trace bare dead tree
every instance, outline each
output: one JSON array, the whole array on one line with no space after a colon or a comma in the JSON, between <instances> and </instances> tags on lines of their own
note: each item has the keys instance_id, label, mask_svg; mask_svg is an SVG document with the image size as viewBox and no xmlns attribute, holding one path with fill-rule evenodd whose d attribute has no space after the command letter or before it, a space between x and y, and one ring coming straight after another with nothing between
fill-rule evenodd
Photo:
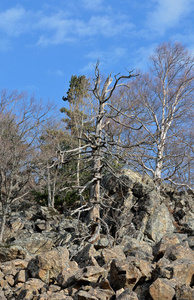
<instances>
[{"instance_id":1,"label":"bare dead tree","mask_svg":"<svg viewBox=\"0 0 194 300\"><path fill-rule=\"evenodd\" d=\"M109 129L109 124L113 122L124 128L124 126L133 130L139 130L143 127L141 125L137 120L135 126L133 126L128 122L123 123L128 119L135 117L130 114L124 114L121 108L114 104L111 100L116 90L126 85L126 81L138 76L131 71L126 75L119 74L112 78L111 73L104 81L101 77L99 67L99 61L95 67L95 74L93 92L95 102L94 106L96 114L92 113L93 117L94 128L91 133L90 130L83 132L83 136L84 146L75 149L64 151L64 155L71 152L77 155L81 153L82 160L91 163L86 167L90 168L88 170L91 174L91 179L81 186L76 187L81 195L86 189L90 188L90 194L89 201L82 202L81 207L72 212L72 216L76 213L80 214L82 212L88 212L88 221L93 229L92 233L91 242L96 238L100 231L101 226L107 227L103 222L100 215L103 200L101 182L103 175L106 170L117 176L115 169L109 158L119 160L121 157L119 149L125 148L129 149L134 147L138 144L133 145L124 141L119 140L112 135Z\"/></svg>"},{"instance_id":2,"label":"bare dead tree","mask_svg":"<svg viewBox=\"0 0 194 300\"><path fill-rule=\"evenodd\" d=\"M104 158L107 150L110 143L114 146L114 141L109 141L107 136L104 132L104 127L107 125L104 122L107 117L108 108L107 107L112 96L116 88L120 87L124 85L123 80L132 78L136 76L131 71L127 76L120 75L114 76L114 82L110 74L102 84L99 69L99 63L97 63L95 69L95 73L94 86L93 93L98 104L98 113L96 117L96 121L94 134L92 136L88 134L86 138L90 144L92 151L92 164L93 162L92 171L92 180L90 188L90 203L92 204L92 208L90 212L90 220L94 221L98 221L100 217L100 208L99 210L101 199L101 181L103 172L103 168L108 166ZM110 114L108 117L110 118Z\"/></svg>"}]
</instances>

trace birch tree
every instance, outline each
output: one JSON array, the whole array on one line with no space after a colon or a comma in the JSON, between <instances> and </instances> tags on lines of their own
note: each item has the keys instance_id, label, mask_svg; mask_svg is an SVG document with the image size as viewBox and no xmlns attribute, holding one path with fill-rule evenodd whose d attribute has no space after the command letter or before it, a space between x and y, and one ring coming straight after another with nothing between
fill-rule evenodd
<instances>
[{"instance_id":1,"label":"birch tree","mask_svg":"<svg viewBox=\"0 0 194 300\"><path fill-rule=\"evenodd\" d=\"M184 155L183 138L181 141L181 132L191 126L191 114L194 106L193 99L194 77L193 67L194 65L194 58L185 47L178 43L173 43L169 42L163 44L158 47L150 58L151 65L149 74L143 74L137 79L132 88L135 95L139 101L140 107L142 107L140 120L144 129L145 137L147 134L147 146L141 147L135 154L133 158L148 174L152 175L155 181L160 183L162 179L170 179L184 163Z\"/></svg>"}]
</instances>

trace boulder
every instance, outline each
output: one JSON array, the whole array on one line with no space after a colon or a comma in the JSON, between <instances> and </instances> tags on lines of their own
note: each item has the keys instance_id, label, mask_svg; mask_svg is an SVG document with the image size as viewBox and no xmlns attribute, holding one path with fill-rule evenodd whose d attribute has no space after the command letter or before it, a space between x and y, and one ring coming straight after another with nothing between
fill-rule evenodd
<instances>
[{"instance_id":1,"label":"boulder","mask_svg":"<svg viewBox=\"0 0 194 300\"><path fill-rule=\"evenodd\" d=\"M6 300L6 298L4 293L1 289L0 292L0 299L2 300Z\"/></svg>"},{"instance_id":2,"label":"boulder","mask_svg":"<svg viewBox=\"0 0 194 300\"><path fill-rule=\"evenodd\" d=\"M39 279L34 278L30 278L26 283L22 285L22 287L17 290L15 294L16 300L21 300L23 299L28 300L37 299L39 295L45 291L46 291L46 286L44 282L43 282Z\"/></svg>"},{"instance_id":3,"label":"boulder","mask_svg":"<svg viewBox=\"0 0 194 300\"><path fill-rule=\"evenodd\" d=\"M159 242L153 247L155 259L156 261L163 257L165 252L167 251L165 250L173 245L178 244L180 243L179 239L176 234L165 234Z\"/></svg>"},{"instance_id":4,"label":"boulder","mask_svg":"<svg viewBox=\"0 0 194 300\"><path fill-rule=\"evenodd\" d=\"M26 269L21 269L23 270L18 271L15 277L15 281L14 283L15 285L19 283L25 283L28 279L29 277L28 273Z\"/></svg>"},{"instance_id":5,"label":"boulder","mask_svg":"<svg viewBox=\"0 0 194 300\"><path fill-rule=\"evenodd\" d=\"M179 286L182 285L190 286L193 282L194 270L194 260L180 259L175 261L174 261L171 265L173 273L173 277L176 281Z\"/></svg>"},{"instance_id":6,"label":"boulder","mask_svg":"<svg viewBox=\"0 0 194 300\"><path fill-rule=\"evenodd\" d=\"M21 232L17 237L12 243L12 244L14 247L18 246L29 254L39 254L43 253L52 249L54 245L53 241L51 238L44 235L40 233L36 232L31 233L29 232L23 231L25 232Z\"/></svg>"},{"instance_id":7,"label":"boulder","mask_svg":"<svg viewBox=\"0 0 194 300\"><path fill-rule=\"evenodd\" d=\"M57 278L59 274L61 274L63 269L65 269L69 267L69 253L67 249L62 247L57 247L59 248L54 249L43 254L38 255L30 260L27 267L28 270L31 278L38 278L42 280L42 281L46 283L50 283L54 282Z\"/></svg>"},{"instance_id":8,"label":"boulder","mask_svg":"<svg viewBox=\"0 0 194 300\"><path fill-rule=\"evenodd\" d=\"M150 295L149 288L150 290L150 285L152 284L153 280L150 280L146 281L142 280L142 282L139 282L135 288L134 291L138 298L138 299L145 300L152 300L152 299Z\"/></svg>"},{"instance_id":9,"label":"boulder","mask_svg":"<svg viewBox=\"0 0 194 300\"><path fill-rule=\"evenodd\" d=\"M194 268L194 260L180 259L171 262L167 259L163 257L163 258L158 261L156 266L157 276L169 279L169 280L172 279L176 281L177 285L184 285L188 286L192 285L193 280Z\"/></svg>"},{"instance_id":10,"label":"boulder","mask_svg":"<svg viewBox=\"0 0 194 300\"><path fill-rule=\"evenodd\" d=\"M80 269L75 275L75 280L78 282L92 283L96 283L99 282L100 279L102 279L106 278L107 274L105 273L107 273L105 269L98 266L87 266L87 267Z\"/></svg>"},{"instance_id":11,"label":"boulder","mask_svg":"<svg viewBox=\"0 0 194 300\"><path fill-rule=\"evenodd\" d=\"M153 252L152 247L148 243L144 241L140 241L136 239L129 236L124 236L120 244L123 246L123 250L126 256L132 256L141 255L141 258L144 259L151 261L153 260Z\"/></svg>"},{"instance_id":12,"label":"boulder","mask_svg":"<svg viewBox=\"0 0 194 300\"><path fill-rule=\"evenodd\" d=\"M79 267L82 268L85 266L92 265L90 266L97 265L96 259L99 255L99 254L95 249L93 244L90 244L88 243L74 256L74 260L78 263Z\"/></svg>"},{"instance_id":13,"label":"boulder","mask_svg":"<svg viewBox=\"0 0 194 300\"><path fill-rule=\"evenodd\" d=\"M193 300L194 298L194 289L189 286L183 285L181 286L179 286L176 290L176 299L179 300Z\"/></svg>"},{"instance_id":14,"label":"boulder","mask_svg":"<svg viewBox=\"0 0 194 300\"><path fill-rule=\"evenodd\" d=\"M88 291L80 290L77 294L77 299L80 300L107 300L111 298L112 296L112 295L109 291L107 292L103 290L98 289L98 288L95 289L91 287L90 288Z\"/></svg>"},{"instance_id":15,"label":"boulder","mask_svg":"<svg viewBox=\"0 0 194 300\"><path fill-rule=\"evenodd\" d=\"M70 296L65 295L63 291L59 291L61 292L49 293L51 292L44 293L39 296L38 300L72 300L74 299Z\"/></svg>"},{"instance_id":16,"label":"boulder","mask_svg":"<svg viewBox=\"0 0 194 300\"><path fill-rule=\"evenodd\" d=\"M142 276L142 274L140 270L133 264L127 259L122 260L114 259L111 263L109 275L110 277L110 283L114 290L119 290L122 288L127 289L125 288L129 288L132 289Z\"/></svg>"},{"instance_id":17,"label":"boulder","mask_svg":"<svg viewBox=\"0 0 194 300\"><path fill-rule=\"evenodd\" d=\"M122 292L115 298L118 300L138 300L138 298L135 292L132 291L132 290L128 288L129 289L126 289Z\"/></svg>"},{"instance_id":18,"label":"boulder","mask_svg":"<svg viewBox=\"0 0 194 300\"><path fill-rule=\"evenodd\" d=\"M194 213L190 211L180 220L179 219L179 224L184 228L185 232L188 232L190 234L194 234L194 221L193 223L194 217Z\"/></svg>"},{"instance_id":19,"label":"boulder","mask_svg":"<svg viewBox=\"0 0 194 300\"><path fill-rule=\"evenodd\" d=\"M123 251L123 247L118 245L119 246L116 246L110 249L111 248L103 249L101 252L100 263L101 265L105 265L106 263L106 267L107 269L109 265L110 267L111 262L113 259L117 259L119 256L119 260L120 258L121 260L126 258L126 257Z\"/></svg>"},{"instance_id":20,"label":"boulder","mask_svg":"<svg viewBox=\"0 0 194 300\"><path fill-rule=\"evenodd\" d=\"M194 253L189 246L187 242L185 242L181 244L179 243L173 245L167 246L166 251L165 249L164 257L172 261L174 261L178 259L185 259L185 258L189 260L193 260L194 262Z\"/></svg>"},{"instance_id":21,"label":"boulder","mask_svg":"<svg viewBox=\"0 0 194 300\"><path fill-rule=\"evenodd\" d=\"M113 240L112 236L102 235L100 235L98 240L93 243L93 244L95 248L95 249L99 250L97 249L103 249L108 247L113 246L114 242L114 238Z\"/></svg>"},{"instance_id":22,"label":"boulder","mask_svg":"<svg viewBox=\"0 0 194 300\"><path fill-rule=\"evenodd\" d=\"M150 294L153 300L172 300L175 294L175 292L174 288L170 285L168 281L162 278L159 278L151 284L150 287L149 292L150 290Z\"/></svg>"},{"instance_id":23,"label":"boulder","mask_svg":"<svg viewBox=\"0 0 194 300\"><path fill-rule=\"evenodd\" d=\"M154 210L152 214L148 219L146 226L145 233L149 238L155 242L159 242L162 237L166 234L173 233L175 229L174 224L173 226L173 221L172 217L169 212L165 204L162 204L157 207Z\"/></svg>"},{"instance_id":24,"label":"boulder","mask_svg":"<svg viewBox=\"0 0 194 300\"><path fill-rule=\"evenodd\" d=\"M19 270L21 270L27 268L28 262L28 260L16 259L14 260L8 261L1 264L0 267L1 272L5 275L11 275L15 276Z\"/></svg>"},{"instance_id":25,"label":"boulder","mask_svg":"<svg viewBox=\"0 0 194 300\"><path fill-rule=\"evenodd\" d=\"M75 261L71 261L67 263L65 268L62 268L61 273L60 272L56 279L57 283L63 288L66 288L76 283L75 276L75 275L79 270L79 268L76 262Z\"/></svg>"},{"instance_id":26,"label":"boulder","mask_svg":"<svg viewBox=\"0 0 194 300\"><path fill-rule=\"evenodd\" d=\"M95 288L88 286L83 287L81 290L79 290L76 296L77 296L77 299L84 300L90 300L88 299L95 300L108 300L112 298L115 294L113 290L112 289L109 284L107 285L106 283L103 287L103 281L99 286Z\"/></svg>"},{"instance_id":27,"label":"boulder","mask_svg":"<svg viewBox=\"0 0 194 300\"><path fill-rule=\"evenodd\" d=\"M27 251L20 246L12 245L14 246L1 246L0 249L0 262L4 262L13 260L18 259L25 259L25 258L27 255Z\"/></svg>"},{"instance_id":28,"label":"boulder","mask_svg":"<svg viewBox=\"0 0 194 300\"><path fill-rule=\"evenodd\" d=\"M8 225L9 224L10 231L11 229L12 234L15 233L16 233L24 227L24 222L22 218L18 216L13 216L15 217L10 218Z\"/></svg>"}]
</instances>

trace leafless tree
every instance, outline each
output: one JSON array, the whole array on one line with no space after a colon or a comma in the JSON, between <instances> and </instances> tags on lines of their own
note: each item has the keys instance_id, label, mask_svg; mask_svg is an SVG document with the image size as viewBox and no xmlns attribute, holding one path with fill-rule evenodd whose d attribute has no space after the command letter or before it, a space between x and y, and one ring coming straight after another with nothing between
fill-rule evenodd
<instances>
[{"instance_id":1,"label":"leafless tree","mask_svg":"<svg viewBox=\"0 0 194 300\"><path fill-rule=\"evenodd\" d=\"M103 199L102 192L101 181L105 170L112 173L117 177L118 175L111 161L120 159L120 150L124 147L129 149L137 146L121 140L111 133L110 127L112 122L120 126L124 126L132 130L138 130L142 127L137 120L134 127L131 126L130 122L123 124L123 119L134 118L133 114L125 114L119 106L111 100L115 91L124 86L126 81L138 76L130 72L125 76L119 74L113 78L110 74L105 80L102 80L99 69L99 63L97 63L95 67L95 74L93 92L94 98L97 104L94 106L96 110L96 115L94 115L94 129L92 132L88 131L83 133L83 139L85 143L83 153L83 147L78 149L70 150L78 153L82 150L83 158L91 161L90 168L91 166L91 180L79 188L80 195L84 190L90 187L90 194L89 201L73 212L73 214L85 211L89 211L89 223L94 225L93 228L93 235L89 241L92 242L99 233L99 229L102 224L107 228L107 225L100 216L100 209L102 206Z\"/></svg>"},{"instance_id":2,"label":"leafless tree","mask_svg":"<svg viewBox=\"0 0 194 300\"><path fill-rule=\"evenodd\" d=\"M37 148L36 139L39 133L39 129L42 122L43 122L48 111L48 108L44 109L39 105L37 105L34 97L29 98L26 93L19 93L16 91L8 94L5 90L1 92L0 107L0 162L0 194L1 216L0 242L2 242L7 213L12 203L24 197L29 192L33 171L33 164L36 159Z\"/></svg>"},{"instance_id":3,"label":"leafless tree","mask_svg":"<svg viewBox=\"0 0 194 300\"><path fill-rule=\"evenodd\" d=\"M69 135L64 129L61 123L54 120L49 119L44 125L38 140L39 150L39 154L37 164L37 170L38 184L34 187L34 191L48 194L48 207L54 208L55 204L55 197L62 193L69 190L73 180L72 176L76 174L76 168L72 169L72 164L71 162L73 159L72 155L67 153L64 156L64 149L69 146Z\"/></svg>"},{"instance_id":4,"label":"leafless tree","mask_svg":"<svg viewBox=\"0 0 194 300\"><path fill-rule=\"evenodd\" d=\"M192 121L191 117L194 105L193 101L194 79L194 71L193 73L194 60L193 56L187 51L185 47L178 43L173 43L169 42L163 44L156 48L155 52L150 58L151 66L149 74L141 74L131 87L131 92L139 101L139 111L140 109L139 119L144 129L144 135L147 136L147 145L144 145L135 151L132 160L136 162L136 166L140 167L149 174L153 176L154 180L159 184L162 179L172 179L177 171L181 169L185 163L185 157L184 137L183 133L186 132L191 125Z\"/></svg>"}]
</instances>

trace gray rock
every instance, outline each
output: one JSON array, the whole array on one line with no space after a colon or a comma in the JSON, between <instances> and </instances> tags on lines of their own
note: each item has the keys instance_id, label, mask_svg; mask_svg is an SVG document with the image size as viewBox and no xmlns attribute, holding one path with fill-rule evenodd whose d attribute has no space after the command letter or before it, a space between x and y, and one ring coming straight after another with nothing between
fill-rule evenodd
<instances>
[{"instance_id":1,"label":"gray rock","mask_svg":"<svg viewBox=\"0 0 194 300\"><path fill-rule=\"evenodd\" d=\"M97 249L102 249L113 246L114 242L114 238L113 240L112 236L107 237L107 236L100 235L100 239L98 240L93 244L95 248L95 249L99 250Z\"/></svg>"},{"instance_id":2,"label":"gray rock","mask_svg":"<svg viewBox=\"0 0 194 300\"><path fill-rule=\"evenodd\" d=\"M87 267L80 269L75 275L75 277L76 281L81 282L85 282L88 286L88 283L96 283L103 278L104 279L106 279L107 273L105 269L101 267L97 266L87 266Z\"/></svg>"},{"instance_id":3,"label":"gray rock","mask_svg":"<svg viewBox=\"0 0 194 300\"><path fill-rule=\"evenodd\" d=\"M136 239L129 236L124 236L120 244L123 246L123 250L126 256L131 255L129 254L133 251L140 250L145 253L146 253L151 257L153 258L153 252L152 248L149 244L144 241L139 241Z\"/></svg>"},{"instance_id":4,"label":"gray rock","mask_svg":"<svg viewBox=\"0 0 194 300\"><path fill-rule=\"evenodd\" d=\"M97 263L95 259L99 256L99 254L95 249L93 245L88 243L74 256L74 260L78 263L81 268L88 265L97 265Z\"/></svg>"},{"instance_id":5,"label":"gray rock","mask_svg":"<svg viewBox=\"0 0 194 300\"><path fill-rule=\"evenodd\" d=\"M124 259L120 260L118 259L114 259L111 264L110 269L109 275L110 277L110 283L114 290L119 290L123 288L125 289L128 288L132 289L142 276L142 274L140 270L128 259Z\"/></svg>"},{"instance_id":6,"label":"gray rock","mask_svg":"<svg viewBox=\"0 0 194 300\"><path fill-rule=\"evenodd\" d=\"M0 299L2 300L6 300L6 298L3 291L1 289L0 292Z\"/></svg>"},{"instance_id":7,"label":"gray rock","mask_svg":"<svg viewBox=\"0 0 194 300\"><path fill-rule=\"evenodd\" d=\"M102 220L101 225L100 239L92 245L86 241L89 234L89 229L86 223L87 216L83 214L80 219L65 216L50 208L40 206L34 202L21 200L11 206L6 224L5 235L6 244L0 247L0 292L0 298L9 300L30 299L50 300L57 299L93 299L97 300L120 299L139 299L143 300L160 299L193 299L193 282L194 254L193 226L194 208L193 193L177 191L171 187L162 186L160 193L151 178L126 169L116 180L112 175L106 175L102 182L106 190L104 194L103 205L100 215Z\"/></svg>"},{"instance_id":8,"label":"gray rock","mask_svg":"<svg viewBox=\"0 0 194 300\"><path fill-rule=\"evenodd\" d=\"M194 298L194 289L189 286L183 285L177 289L176 294L176 299L179 300L193 300Z\"/></svg>"},{"instance_id":9,"label":"gray rock","mask_svg":"<svg viewBox=\"0 0 194 300\"><path fill-rule=\"evenodd\" d=\"M26 232L22 233L21 231L21 233L17 239L13 242L13 245L17 245L23 248L27 252L31 254L38 254L43 253L49 250L51 250L54 245L52 239L39 233L32 233Z\"/></svg>"},{"instance_id":10,"label":"gray rock","mask_svg":"<svg viewBox=\"0 0 194 300\"><path fill-rule=\"evenodd\" d=\"M27 251L22 248L21 246L13 245L11 246L1 246L0 249L0 262L4 262L9 261L16 259L25 259L25 258L27 255Z\"/></svg>"},{"instance_id":11,"label":"gray rock","mask_svg":"<svg viewBox=\"0 0 194 300\"><path fill-rule=\"evenodd\" d=\"M179 222L179 224L183 226L186 232L187 232L193 235L194 233L194 213L190 212L188 212Z\"/></svg>"},{"instance_id":12,"label":"gray rock","mask_svg":"<svg viewBox=\"0 0 194 300\"><path fill-rule=\"evenodd\" d=\"M128 289L130 288L126 289L117 297L115 298L118 300L138 300L137 294L130 289Z\"/></svg>"},{"instance_id":13,"label":"gray rock","mask_svg":"<svg viewBox=\"0 0 194 300\"><path fill-rule=\"evenodd\" d=\"M40 254L30 260L27 267L28 271L31 276L31 277L38 278L44 282L47 283L53 283L62 272L64 268L64 270L69 268L69 253L67 249L63 247L57 247L57 248L47 252L43 254Z\"/></svg>"},{"instance_id":14,"label":"gray rock","mask_svg":"<svg viewBox=\"0 0 194 300\"><path fill-rule=\"evenodd\" d=\"M149 238L156 242L159 242L160 240L165 234L174 232L175 228L173 224L173 219L169 212L167 208L164 204L162 204L154 210L152 214L148 219L146 226L145 233Z\"/></svg>"}]
</instances>

